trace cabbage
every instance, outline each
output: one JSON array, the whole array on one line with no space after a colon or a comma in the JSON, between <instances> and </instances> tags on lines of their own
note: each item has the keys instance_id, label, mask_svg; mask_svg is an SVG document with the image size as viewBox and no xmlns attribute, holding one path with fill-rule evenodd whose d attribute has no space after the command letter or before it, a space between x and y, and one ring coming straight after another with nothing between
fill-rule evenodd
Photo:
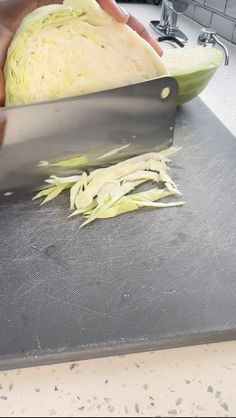
<instances>
[{"instance_id":1,"label":"cabbage","mask_svg":"<svg viewBox=\"0 0 236 418\"><path fill-rule=\"evenodd\" d=\"M51 5L37 9L26 17L17 32L9 49L5 67L6 89L6 105L19 105L63 98L91 93L121 86L128 85L168 74L168 71L158 55L149 44L126 25L118 23L102 10L95 0L65 0L63 5Z\"/></svg>"},{"instance_id":2,"label":"cabbage","mask_svg":"<svg viewBox=\"0 0 236 418\"><path fill-rule=\"evenodd\" d=\"M157 208L164 208L185 205L184 201L177 201L161 203L157 201L170 196L179 196L180 192L170 177L168 163L170 160L166 157L175 150L172 148L162 153L150 153L138 156L108 167L95 170L89 173L85 172L79 175L61 178L56 176L52 176L45 181L49 187L40 191L34 198L34 200L44 198L42 204L48 203L57 197L66 190L70 189L70 211L72 212L69 217L74 217L78 215L83 215L86 219L81 226L82 227L98 219L103 219L110 218L146 207ZM130 194L140 185L149 182L156 183L156 187L144 192ZM162 185L162 188L158 188L158 183Z\"/></svg>"},{"instance_id":3,"label":"cabbage","mask_svg":"<svg viewBox=\"0 0 236 418\"><path fill-rule=\"evenodd\" d=\"M223 53L219 50L210 46L205 47L199 46L189 46L181 49L167 49L163 55L162 61L168 68L171 75L178 81L179 89L178 104L182 104L191 100L200 94L205 88L221 64Z\"/></svg>"}]
</instances>

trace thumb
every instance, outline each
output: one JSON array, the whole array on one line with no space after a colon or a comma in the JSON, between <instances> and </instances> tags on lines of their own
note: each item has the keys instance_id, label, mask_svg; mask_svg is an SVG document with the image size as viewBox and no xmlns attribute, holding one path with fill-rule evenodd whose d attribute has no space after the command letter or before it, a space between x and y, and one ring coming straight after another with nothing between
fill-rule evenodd
<instances>
[{"instance_id":1,"label":"thumb","mask_svg":"<svg viewBox=\"0 0 236 418\"><path fill-rule=\"evenodd\" d=\"M3 71L0 67L0 107L3 106L4 106L5 100L5 83L4 78Z\"/></svg>"}]
</instances>

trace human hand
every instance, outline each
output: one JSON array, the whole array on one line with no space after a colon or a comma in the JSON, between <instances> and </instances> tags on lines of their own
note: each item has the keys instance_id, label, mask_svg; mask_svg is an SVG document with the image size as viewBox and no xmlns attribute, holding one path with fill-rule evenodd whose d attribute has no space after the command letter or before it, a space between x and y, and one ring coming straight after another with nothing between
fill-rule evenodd
<instances>
[{"instance_id":1,"label":"human hand","mask_svg":"<svg viewBox=\"0 0 236 418\"><path fill-rule=\"evenodd\" d=\"M97 0L101 7L116 20L121 23L126 23L151 45L160 56L163 54L163 50L155 39L151 37L151 36L144 26L143 26L141 22L137 20L134 16L131 15L122 8L118 6L115 0Z\"/></svg>"},{"instance_id":2,"label":"human hand","mask_svg":"<svg viewBox=\"0 0 236 418\"><path fill-rule=\"evenodd\" d=\"M59 4L63 3L63 0L0 0L0 106L4 106L5 98L5 84L3 71L8 49L16 31L20 25L24 17L36 8L50 4ZM162 50L158 43L153 39L143 25L131 15L130 15L117 5L116 0L97 0L101 7L117 21L121 23L126 23L133 29L151 45L159 55L162 55Z\"/></svg>"}]
</instances>

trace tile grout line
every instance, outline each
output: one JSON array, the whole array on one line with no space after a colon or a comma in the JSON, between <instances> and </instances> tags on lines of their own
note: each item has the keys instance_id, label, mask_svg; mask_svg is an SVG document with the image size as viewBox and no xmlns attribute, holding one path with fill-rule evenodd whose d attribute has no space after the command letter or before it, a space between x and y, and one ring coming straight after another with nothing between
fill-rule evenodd
<instances>
[{"instance_id":1,"label":"tile grout line","mask_svg":"<svg viewBox=\"0 0 236 418\"><path fill-rule=\"evenodd\" d=\"M195 1L197 0L191 0L191 4L195 5L195 9L197 6L206 10L210 11L210 12L223 17L227 19L228 20L233 21L231 22L236 23L236 18L232 17L233 16L228 15L224 12L218 11L217 9L213 9L206 5L205 2L202 4ZM225 6L225 10L226 12L226 8ZM226 4L227 6L227 3Z\"/></svg>"},{"instance_id":2,"label":"tile grout line","mask_svg":"<svg viewBox=\"0 0 236 418\"><path fill-rule=\"evenodd\" d=\"M209 27L211 27L214 15L223 17L224 18L231 22L235 23L235 25L232 32L232 36L230 38L222 35L219 35L224 39L225 39L234 45L236 45L236 42L234 42L234 36L236 32L236 19L232 18L229 16L221 12L216 11L218 10L213 10L204 4L206 0L204 0L204 1L203 5L195 1L197 0L191 0L191 4L193 5L193 12L192 16L188 16L187 14L184 14L194 21L200 24L201 25L202 23L198 21L195 17L196 8L198 7L204 10L211 12L210 22L209 23ZM225 9L226 11L227 4L228 4L226 1Z\"/></svg>"}]
</instances>

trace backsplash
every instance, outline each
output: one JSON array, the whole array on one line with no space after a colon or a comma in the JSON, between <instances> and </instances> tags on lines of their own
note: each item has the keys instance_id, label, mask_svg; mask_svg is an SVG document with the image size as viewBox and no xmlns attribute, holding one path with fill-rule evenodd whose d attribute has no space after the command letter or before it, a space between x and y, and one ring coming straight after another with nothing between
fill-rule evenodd
<instances>
[{"instance_id":1,"label":"backsplash","mask_svg":"<svg viewBox=\"0 0 236 418\"><path fill-rule=\"evenodd\" d=\"M191 3L186 13L186 15L199 23L203 26L212 28L216 30L219 35L228 40L236 44L236 0L191 0Z\"/></svg>"}]
</instances>

